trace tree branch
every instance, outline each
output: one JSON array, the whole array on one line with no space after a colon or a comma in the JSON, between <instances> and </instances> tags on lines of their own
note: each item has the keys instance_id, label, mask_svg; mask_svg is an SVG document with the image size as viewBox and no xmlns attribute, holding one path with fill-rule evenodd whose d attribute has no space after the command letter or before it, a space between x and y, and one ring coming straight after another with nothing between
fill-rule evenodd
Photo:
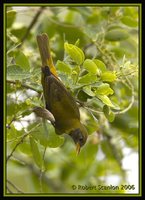
<instances>
[{"instance_id":1,"label":"tree branch","mask_svg":"<svg viewBox=\"0 0 145 200\"><path fill-rule=\"evenodd\" d=\"M131 100L128 106L122 110L117 112L114 112L114 114L123 114L127 112L133 105L135 100L134 93L134 88L131 82L127 76L123 73L123 72L122 70L122 74L126 80L126 83L124 83L126 86L127 84L127 86L131 91L132 95Z\"/></svg>"},{"instance_id":2,"label":"tree branch","mask_svg":"<svg viewBox=\"0 0 145 200\"><path fill-rule=\"evenodd\" d=\"M62 191L64 189L62 185L58 182L56 182L52 179L48 177L45 173L44 171L43 174L41 170L40 172L40 169L35 166L33 162L32 164L31 162L27 160L22 158L22 155L21 158L18 154L16 157L16 155L14 156L15 160L21 164L23 163L23 166L25 163L26 168L27 166L30 171L31 169L31 172L35 174L39 179L39 181L41 176L41 181L42 181L49 187L54 191L58 191L57 192L60 190ZM42 193L42 188L41 191Z\"/></svg>"},{"instance_id":3,"label":"tree branch","mask_svg":"<svg viewBox=\"0 0 145 200\"><path fill-rule=\"evenodd\" d=\"M24 134L20 140L15 146L11 152L7 157L6 163L7 161L8 163L8 161L12 156L16 149L23 141L25 137L29 135L32 131L33 129L37 129L35 128L37 127L41 124L37 124L37 126L33 127L28 133Z\"/></svg>"},{"instance_id":4,"label":"tree branch","mask_svg":"<svg viewBox=\"0 0 145 200\"><path fill-rule=\"evenodd\" d=\"M15 146L11 152L7 157L6 163L7 161L8 163L8 161L11 157L15 151L18 146L22 143L24 139L29 133L28 133L24 135L23 136L20 140Z\"/></svg>"},{"instance_id":5,"label":"tree branch","mask_svg":"<svg viewBox=\"0 0 145 200\"><path fill-rule=\"evenodd\" d=\"M16 185L9 180L7 178L7 183L8 183L19 193L23 193ZM13 193L8 187L7 185L8 192L9 191L11 193Z\"/></svg>"},{"instance_id":6,"label":"tree branch","mask_svg":"<svg viewBox=\"0 0 145 200\"><path fill-rule=\"evenodd\" d=\"M7 185L6 187L8 191L8 192L12 194L13 193L9 188Z\"/></svg>"},{"instance_id":7,"label":"tree branch","mask_svg":"<svg viewBox=\"0 0 145 200\"><path fill-rule=\"evenodd\" d=\"M39 17L45 8L46 7L40 7L40 8L37 12L33 19L28 27L26 32L22 39L21 40L21 45L20 43L19 48L22 46L28 35L32 28L33 28Z\"/></svg>"},{"instance_id":8,"label":"tree branch","mask_svg":"<svg viewBox=\"0 0 145 200\"><path fill-rule=\"evenodd\" d=\"M25 88L30 89L38 93L41 93L42 91L42 90L34 88L35 87L22 83L21 82L21 86ZM14 84L18 84L16 83L18 82L10 80L6 80L8 84L9 83L12 84L10 83Z\"/></svg>"}]
</instances>

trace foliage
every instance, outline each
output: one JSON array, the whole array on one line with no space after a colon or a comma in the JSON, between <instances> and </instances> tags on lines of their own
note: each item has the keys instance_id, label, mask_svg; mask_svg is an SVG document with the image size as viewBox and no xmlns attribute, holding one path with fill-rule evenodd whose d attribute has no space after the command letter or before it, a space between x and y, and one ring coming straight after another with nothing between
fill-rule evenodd
<instances>
[{"instance_id":1,"label":"foliage","mask_svg":"<svg viewBox=\"0 0 145 200\"><path fill-rule=\"evenodd\" d=\"M103 193L106 191L96 190L73 190L72 185L94 186L97 185L120 185L126 183L126 173L122 166L122 161L125 155L123 149L128 148L133 152L138 152L138 17L138 7L128 6L119 6L113 7L109 6L77 7L73 6L67 7L18 7L7 7L6 15L7 57L7 67L6 71L7 79L7 85L6 89L7 95L7 130L6 134L7 142L8 166L7 175L8 179L25 193L37 193L64 192ZM53 127L49 122L36 117L32 111L33 106L44 106L42 95L41 76L41 62L36 40L37 35L45 32L49 35L53 59L59 76L65 85L75 98L80 108L82 122L84 123L89 133L89 137L87 143L82 149L80 155L76 156L73 142L67 135L57 136ZM9 183L9 192L21 192ZM118 182L107 182L108 177L117 177ZM36 19L37 12L41 12L40 16ZM126 192L110 190L106 192Z\"/></svg>"}]
</instances>

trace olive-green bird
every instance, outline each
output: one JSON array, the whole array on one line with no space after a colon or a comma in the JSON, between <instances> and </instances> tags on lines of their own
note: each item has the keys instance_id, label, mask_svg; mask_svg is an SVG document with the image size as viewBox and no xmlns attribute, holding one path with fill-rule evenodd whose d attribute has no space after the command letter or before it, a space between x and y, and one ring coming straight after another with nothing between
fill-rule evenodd
<instances>
[{"instance_id":1,"label":"olive-green bird","mask_svg":"<svg viewBox=\"0 0 145 200\"><path fill-rule=\"evenodd\" d=\"M85 127L80 121L80 115L78 107L75 100L69 92L65 87L63 83L61 82L57 76L57 73L55 68L50 54L49 43L47 34L43 33L45 34L39 35L37 36L37 40L39 48L42 61L42 71L41 82L43 87L43 91L46 105L46 109L52 113L54 117L55 121L55 122L52 123L54 126L57 134L61 134L65 133L70 135L74 141L76 145L77 149L77 153L79 153L81 147L86 143L87 137L87 131Z\"/></svg>"}]
</instances>

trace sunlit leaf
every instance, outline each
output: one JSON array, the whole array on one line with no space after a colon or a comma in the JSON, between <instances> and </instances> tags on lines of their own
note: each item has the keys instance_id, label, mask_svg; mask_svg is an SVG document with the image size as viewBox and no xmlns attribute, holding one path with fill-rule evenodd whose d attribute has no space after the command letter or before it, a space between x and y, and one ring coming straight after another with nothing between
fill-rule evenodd
<instances>
[{"instance_id":1,"label":"sunlit leaf","mask_svg":"<svg viewBox=\"0 0 145 200\"><path fill-rule=\"evenodd\" d=\"M101 83L103 84L99 85L95 91L95 94L107 95L111 95L115 92L110 88L110 85L106 83Z\"/></svg>"},{"instance_id":2,"label":"sunlit leaf","mask_svg":"<svg viewBox=\"0 0 145 200\"><path fill-rule=\"evenodd\" d=\"M96 64L95 65L95 61L94 63L91 59L86 59L83 64L83 67L89 72L93 74L98 74L99 72L99 70Z\"/></svg>"},{"instance_id":3,"label":"sunlit leaf","mask_svg":"<svg viewBox=\"0 0 145 200\"><path fill-rule=\"evenodd\" d=\"M87 73L89 74L83 75L85 76L80 77L78 82L82 84L88 84L95 83L97 80L98 79L96 75L94 75Z\"/></svg>"},{"instance_id":4,"label":"sunlit leaf","mask_svg":"<svg viewBox=\"0 0 145 200\"><path fill-rule=\"evenodd\" d=\"M109 122L113 122L115 118L115 116L113 112L111 111L109 107L105 105L103 108L103 111L106 117L109 121Z\"/></svg>"},{"instance_id":5,"label":"sunlit leaf","mask_svg":"<svg viewBox=\"0 0 145 200\"><path fill-rule=\"evenodd\" d=\"M85 58L83 51L78 47L72 44L68 44L66 41L64 45L65 50L70 57L79 65L83 63Z\"/></svg>"},{"instance_id":6,"label":"sunlit leaf","mask_svg":"<svg viewBox=\"0 0 145 200\"><path fill-rule=\"evenodd\" d=\"M111 82L115 81L117 77L115 73L116 72L107 71L105 73L104 71L101 75L101 77L102 81Z\"/></svg>"},{"instance_id":7,"label":"sunlit leaf","mask_svg":"<svg viewBox=\"0 0 145 200\"><path fill-rule=\"evenodd\" d=\"M62 72L67 74L71 74L71 70L72 71L70 66L63 62L59 60L58 60L56 64L56 69L57 69Z\"/></svg>"},{"instance_id":8,"label":"sunlit leaf","mask_svg":"<svg viewBox=\"0 0 145 200\"><path fill-rule=\"evenodd\" d=\"M106 71L106 67L105 63L98 59L93 59L93 61L102 72Z\"/></svg>"},{"instance_id":9,"label":"sunlit leaf","mask_svg":"<svg viewBox=\"0 0 145 200\"><path fill-rule=\"evenodd\" d=\"M72 72L71 78L73 79L74 84L78 81L80 70L80 66L77 65L73 67Z\"/></svg>"},{"instance_id":10,"label":"sunlit leaf","mask_svg":"<svg viewBox=\"0 0 145 200\"><path fill-rule=\"evenodd\" d=\"M97 97L105 104L111 107L115 107L114 106L108 96L104 95L98 95L97 93Z\"/></svg>"}]
</instances>

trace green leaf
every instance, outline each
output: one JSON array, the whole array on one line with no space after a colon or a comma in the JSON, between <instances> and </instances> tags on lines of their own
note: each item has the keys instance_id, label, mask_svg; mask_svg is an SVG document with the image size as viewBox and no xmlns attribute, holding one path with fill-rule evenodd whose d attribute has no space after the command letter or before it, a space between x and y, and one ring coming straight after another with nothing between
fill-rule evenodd
<instances>
[{"instance_id":1,"label":"green leaf","mask_svg":"<svg viewBox=\"0 0 145 200\"><path fill-rule=\"evenodd\" d=\"M26 109L28 110L23 110L22 114L21 112L22 117L24 117L29 115L33 112L32 111L31 109Z\"/></svg>"},{"instance_id":2,"label":"green leaf","mask_svg":"<svg viewBox=\"0 0 145 200\"><path fill-rule=\"evenodd\" d=\"M7 56L8 55L11 57L13 57L15 53L15 51L14 53L15 49L22 43L17 43L12 46L10 48L7 52Z\"/></svg>"},{"instance_id":3,"label":"green leaf","mask_svg":"<svg viewBox=\"0 0 145 200\"><path fill-rule=\"evenodd\" d=\"M83 18L81 14L75 11L69 10L64 10L57 15L58 20L64 23L71 24L78 26L83 25L84 23L84 22Z\"/></svg>"},{"instance_id":4,"label":"green leaf","mask_svg":"<svg viewBox=\"0 0 145 200\"><path fill-rule=\"evenodd\" d=\"M32 132L33 137L37 140L39 140L40 144L46 147L48 147L48 146L52 148L55 148L61 146L64 142L64 137L60 136L55 133L55 130L52 125L46 122L44 122L41 126L37 127L34 132Z\"/></svg>"},{"instance_id":5,"label":"green leaf","mask_svg":"<svg viewBox=\"0 0 145 200\"><path fill-rule=\"evenodd\" d=\"M80 42L80 39L77 39L76 43L75 41L75 46L79 46Z\"/></svg>"},{"instance_id":6,"label":"green leaf","mask_svg":"<svg viewBox=\"0 0 145 200\"><path fill-rule=\"evenodd\" d=\"M11 32L7 31L7 51L8 53L9 49L13 48L14 45L18 44L19 41L17 37L12 34ZM11 54L13 54L12 52Z\"/></svg>"},{"instance_id":7,"label":"green leaf","mask_svg":"<svg viewBox=\"0 0 145 200\"><path fill-rule=\"evenodd\" d=\"M72 73L75 72L77 74L81 73L80 72L80 66L77 65L73 67Z\"/></svg>"},{"instance_id":8,"label":"green leaf","mask_svg":"<svg viewBox=\"0 0 145 200\"><path fill-rule=\"evenodd\" d=\"M113 122L115 118L115 114L112 112L110 112L108 118L109 122Z\"/></svg>"},{"instance_id":9,"label":"green leaf","mask_svg":"<svg viewBox=\"0 0 145 200\"><path fill-rule=\"evenodd\" d=\"M7 72L7 79L10 80L20 80L28 78L31 76L30 73L27 72L23 70L20 66L16 65L10 65L9 67L8 65Z\"/></svg>"},{"instance_id":10,"label":"green leaf","mask_svg":"<svg viewBox=\"0 0 145 200\"><path fill-rule=\"evenodd\" d=\"M80 76L78 83L84 84L88 84L95 83L97 80L97 76L95 75L93 75L89 73L85 75L81 77Z\"/></svg>"},{"instance_id":11,"label":"green leaf","mask_svg":"<svg viewBox=\"0 0 145 200\"><path fill-rule=\"evenodd\" d=\"M125 55L128 57L132 57L132 55L128 50L127 48L115 47L110 50L114 53L116 58L119 59L123 59L121 58ZM126 44L126 41L125 42Z\"/></svg>"},{"instance_id":12,"label":"green leaf","mask_svg":"<svg viewBox=\"0 0 145 200\"><path fill-rule=\"evenodd\" d=\"M109 121L109 122L113 122L115 118L115 115L106 104L105 106L104 104L103 111L106 117Z\"/></svg>"},{"instance_id":13,"label":"green leaf","mask_svg":"<svg viewBox=\"0 0 145 200\"><path fill-rule=\"evenodd\" d=\"M115 92L110 88L110 85L106 83L104 84L103 82L100 86L99 85L95 91L95 94L107 95L111 95Z\"/></svg>"},{"instance_id":14,"label":"green leaf","mask_svg":"<svg viewBox=\"0 0 145 200\"><path fill-rule=\"evenodd\" d=\"M96 117L97 116L93 116L95 115L90 111L88 116L87 119L87 130L89 135L95 132L99 129L99 125L98 120Z\"/></svg>"},{"instance_id":15,"label":"green leaf","mask_svg":"<svg viewBox=\"0 0 145 200\"><path fill-rule=\"evenodd\" d=\"M115 73L116 72L109 71L105 71L107 72L103 72L101 75L102 82L103 81L110 82L114 82L115 81L117 77Z\"/></svg>"},{"instance_id":16,"label":"green leaf","mask_svg":"<svg viewBox=\"0 0 145 200\"><path fill-rule=\"evenodd\" d=\"M18 148L21 152L25 154L30 155L32 154L32 149L31 151L30 143L29 142L25 140L25 141L18 146Z\"/></svg>"},{"instance_id":17,"label":"green leaf","mask_svg":"<svg viewBox=\"0 0 145 200\"><path fill-rule=\"evenodd\" d=\"M28 27L24 26L21 27L15 28L14 30L14 27L11 31L12 34L19 39L20 42L26 33L28 29ZM27 37L27 39L30 39L31 35L31 33L30 31Z\"/></svg>"},{"instance_id":18,"label":"green leaf","mask_svg":"<svg viewBox=\"0 0 145 200\"><path fill-rule=\"evenodd\" d=\"M121 22L126 25L130 27L137 27L138 25L138 21L137 21L133 18L129 16L125 16L121 18Z\"/></svg>"},{"instance_id":19,"label":"green leaf","mask_svg":"<svg viewBox=\"0 0 145 200\"><path fill-rule=\"evenodd\" d=\"M88 95L92 97L96 95L95 94L91 89L91 86L85 86L84 88L83 86L83 91Z\"/></svg>"},{"instance_id":20,"label":"green leaf","mask_svg":"<svg viewBox=\"0 0 145 200\"><path fill-rule=\"evenodd\" d=\"M110 24L107 29L107 31L109 31L115 29L121 29L123 28L119 25L114 24Z\"/></svg>"},{"instance_id":21,"label":"green leaf","mask_svg":"<svg viewBox=\"0 0 145 200\"><path fill-rule=\"evenodd\" d=\"M99 72L99 70L96 64L95 65L95 61L94 63L91 59L86 59L83 64L83 67L89 72L93 74L98 74Z\"/></svg>"},{"instance_id":22,"label":"green leaf","mask_svg":"<svg viewBox=\"0 0 145 200\"><path fill-rule=\"evenodd\" d=\"M48 135L48 143L47 143L49 147L54 148L61 146L64 142L64 137L60 136L55 133L55 130L53 126L49 124L46 124L45 122L44 126L44 130L47 131Z\"/></svg>"},{"instance_id":23,"label":"green leaf","mask_svg":"<svg viewBox=\"0 0 145 200\"><path fill-rule=\"evenodd\" d=\"M102 72L106 71L106 66L101 60L97 59L93 59L93 61Z\"/></svg>"},{"instance_id":24,"label":"green leaf","mask_svg":"<svg viewBox=\"0 0 145 200\"><path fill-rule=\"evenodd\" d=\"M72 71L72 75L71 76L73 80L73 82L75 85L78 80L79 75L80 71L80 66L77 65L73 67Z\"/></svg>"},{"instance_id":25,"label":"green leaf","mask_svg":"<svg viewBox=\"0 0 145 200\"><path fill-rule=\"evenodd\" d=\"M67 44L69 43L65 42L64 45L65 50L70 57L79 65L81 65L84 61L85 57L83 51L78 47L72 44Z\"/></svg>"},{"instance_id":26,"label":"green leaf","mask_svg":"<svg viewBox=\"0 0 145 200\"><path fill-rule=\"evenodd\" d=\"M97 97L105 104L111 107L115 107L114 106L108 96L104 95L101 95L97 94Z\"/></svg>"},{"instance_id":27,"label":"green leaf","mask_svg":"<svg viewBox=\"0 0 145 200\"><path fill-rule=\"evenodd\" d=\"M136 19L138 16L138 8L136 6L132 7L133 6L129 7L131 6L128 7L127 5L125 8L124 6L123 15L124 16L130 16Z\"/></svg>"},{"instance_id":28,"label":"green leaf","mask_svg":"<svg viewBox=\"0 0 145 200\"><path fill-rule=\"evenodd\" d=\"M128 32L124 31L126 30L120 29L115 29L108 31L105 35L105 39L109 41L119 41L126 40L129 36Z\"/></svg>"},{"instance_id":29,"label":"green leaf","mask_svg":"<svg viewBox=\"0 0 145 200\"><path fill-rule=\"evenodd\" d=\"M71 74L71 70L72 71L70 66L63 62L59 60L58 60L56 64L56 69L57 69L61 72L68 74Z\"/></svg>"},{"instance_id":30,"label":"green leaf","mask_svg":"<svg viewBox=\"0 0 145 200\"><path fill-rule=\"evenodd\" d=\"M19 139L21 135L22 136L24 132L24 130L18 131L20 130L17 130L15 126L12 124L11 123L10 129L7 130L7 134L6 138L7 136L7 141L16 140L18 143L18 137ZM9 124L12 119L12 118L11 116L7 122Z\"/></svg>"},{"instance_id":31,"label":"green leaf","mask_svg":"<svg viewBox=\"0 0 145 200\"><path fill-rule=\"evenodd\" d=\"M29 71L30 69L30 65L28 59L24 54L23 52L19 51L16 53L15 61L17 66L18 65L22 67L20 68L24 68L22 69Z\"/></svg>"},{"instance_id":32,"label":"green leaf","mask_svg":"<svg viewBox=\"0 0 145 200\"><path fill-rule=\"evenodd\" d=\"M77 97L80 101L85 102L86 102L89 97L90 99L90 97L87 93L82 90L80 90L77 95Z\"/></svg>"},{"instance_id":33,"label":"green leaf","mask_svg":"<svg viewBox=\"0 0 145 200\"><path fill-rule=\"evenodd\" d=\"M35 162L39 168L42 168L43 161L42 157L38 148L38 146L35 140L31 137L30 136L30 141L31 149L33 156Z\"/></svg>"},{"instance_id":34,"label":"green leaf","mask_svg":"<svg viewBox=\"0 0 145 200\"><path fill-rule=\"evenodd\" d=\"M7 28L11 27L16 18L16 11L12 10L11 10L7 12L7 22L6 20L7 24L6 23L7 27Z\"/></svg>"}]
</instances>

